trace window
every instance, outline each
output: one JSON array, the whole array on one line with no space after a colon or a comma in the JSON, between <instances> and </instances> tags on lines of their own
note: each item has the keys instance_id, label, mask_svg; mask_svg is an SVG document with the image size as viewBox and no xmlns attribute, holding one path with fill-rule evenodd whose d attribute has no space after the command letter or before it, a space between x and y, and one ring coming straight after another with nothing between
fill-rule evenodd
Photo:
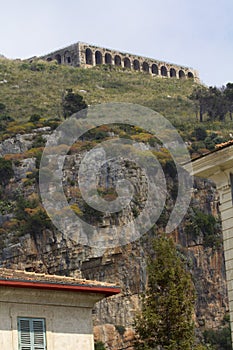
<instances>
[{"instance_id":1,"label":"window","mask_svg":"<svg viewBox=\"0 0 233 350\"><path fill-rule=\"evenodd\" d=\"M24 318L20 317L19 319L18 317L18 324L19 346L19 350L46 350L45 324L45 319L35 318Z\"/></svg>"}]
</instances>

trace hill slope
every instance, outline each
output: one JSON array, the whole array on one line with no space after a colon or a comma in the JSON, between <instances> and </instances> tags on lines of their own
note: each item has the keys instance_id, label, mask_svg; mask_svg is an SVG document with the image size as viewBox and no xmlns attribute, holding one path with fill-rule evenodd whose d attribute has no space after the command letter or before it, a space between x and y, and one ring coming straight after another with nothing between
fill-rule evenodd
<instances>
[{"instance_id":1,"label":"hill slope","mask_svg":"<svg viewBox=\"0 0 233 350\"><path fill-rule=\"evenodd\" d=\"M196 84L191 80L182 80L167 78L152 77L148 74L141 72L136 72L104 66L100 66L89 69L77 68L39 61L31 63L0 59L0 102L5 104L10 115L14 118L20 120L25 120L33 114L38 113L42 117L53 118L61 114L60 106L62 95L67 88L73 88L74 91L79 92L83 95L88 104L93 104L114 101L136 103L152 108L172 119L185 117L194 118L194 112L192 103L187 98L191 93Z\"/></svg>"},{"instance_id":2,"label":"hill slope","mask_svg":"<svg viewBox=\"0 0 233 350\"><path fill-rule=\"evenodd\" d=\"M163 164L166 170L168 190L171 192L167 199L167 207L159 219L158 223L148 234L142 242L136 241L123 246L98 252L93 247L83 246L74 240L64 236L48 221L41 205L38 190L38 174L39 162L45 139L51 131L38 129L32 132L36 127L46 125L49 119L61 118L61 100L64 92L68 87L83 95L87 104L93 104L114 101L136 103L152 108L169 119L184 132L189 128L190 135L196 125L195 111L192 103L188 98L196 84L190 80L186 81L166 78L156 78L144 73L125 71L104 66L88 69L60 66L54 63L38 62L32 63L0 59L0 103L6 106L6 114L15 120L7 123L6 129L1 131L1 137L6 139L15 134L28 132L28 135L19 135L0 143L0 150L5 158L1 167L4 172L0 189L0 261L3 266L64 275L81 275L85 278L112 281L121 284L122 292L118 297L107 300L98 305L95 312L96 338L104 342L108 350L126 348L131 349L133 336L132 327L134 316L139 304L139 294L144 290L146 283L146 256L151 253L151 242L157 232L164 230L170 210L174 204L177 193L175 174L166 154L162 149ZM197 181L193 202L185 222L174 233L180 251L193 275L198 296L195 322L200 336L205 329L222 327L225 313L228 309L223 257L217 207L217 194L213 185L207 182ZM82 203L77 181L80 159L93 144L88 139L72 149L65 162L63 185L70 204L77 215L92 221L99 227L107 227L112 233L112 227L116 222L120 231L130 218L137 216L140 208L140 198L144 198L143 176L136 176L137 169L133 169L133 176L126 163L122 169L110 172L110 183L114 183L116 175L120 178L128 171L135 180L135 188L138 188L132 208L126 208L119 217L99 216ZM114 193L105 193L103 188L99 188L104 198L114 199ZM37 113L41 118L38 123L29 122L30 117ZM208 230L200 225L206 220L214 224ZM126 329L125 336L119 333L116 329ZM218 129L220 124L216 123L210 127ZM142 133L144 140L148 144L148 138ZM104 140L106 135L105 130L101 131ZM130 136L137 136L141 142L140 134Z\"/></svg>"}]
</instances>

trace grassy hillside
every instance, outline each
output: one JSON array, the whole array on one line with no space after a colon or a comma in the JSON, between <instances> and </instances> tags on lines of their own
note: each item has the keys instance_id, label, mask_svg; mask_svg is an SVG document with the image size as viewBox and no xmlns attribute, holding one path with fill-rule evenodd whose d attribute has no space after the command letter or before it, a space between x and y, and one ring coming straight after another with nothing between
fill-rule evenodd
<instances>
[{"instance_id":1,"label":"grassy hillside","mask_svg":"<svg viewBox=\"0 0 233 350\"><path fill-rule=\"evenodd\" d=\"M16 61L0 58L0 103L6 106L5 114L14 120L0 123L0 140L18 133L30 132L33 128L52 124L54 118L62 119L61 101L66 89L72 89L82 95L88 105L114 101L136 103L153 109L169 119L180 131L183 138L190 142L196 141L193 131L198 125L193 102L188 98L197 84L192 80L183 80L167 78L155 77L143 72L136 72L117 67L99 66L88 69L59 65L53 62L36 61L32 63L18 60ZM232 121L228 120L221 122L205 122L200 125L207 130L207 135L216 138L216 133L224 139L229 139L229 134L232 130ZM29 121L31 116L36 115L40 116L40 122L36 124ZM206 145L200 143L195 145L193 151L201 149L205 151Z\"/></svg>"},{"instance_id":2,"label":"grassy hillside","mask_svg":"<svg viewBox=\"0 0 233 350\"><path fill-rule=\"evenodd\" d=\"M79 92L80 90L88 104L93 104L113 101L137 103L154 109L170 118L194 118L194 113L191 102L187 98L193 89L194 81L182 81L175 79L152 77L145 73L141 72L125 71L121 69L111 68L105 66L88 69L60 66L54 63L41 62L36 62L32 64L20 61L13 61L0 59L0 102L7 106L10 116L19 120L27 120L32 114L39 113L43 117L50 118L59 116L61 112L60 108L60 104L63 92L67 88L73 88L74 91Z\"/></svg>"}]
</instances>

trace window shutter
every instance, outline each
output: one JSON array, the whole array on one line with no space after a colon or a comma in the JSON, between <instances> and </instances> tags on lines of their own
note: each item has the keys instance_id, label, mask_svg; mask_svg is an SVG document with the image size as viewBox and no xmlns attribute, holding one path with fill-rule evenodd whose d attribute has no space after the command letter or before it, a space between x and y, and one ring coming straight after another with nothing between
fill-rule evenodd
<instances>
[{"instance_id":1,"label":"window shutter","mask_svg":"<svg viewBox=\"0 0 233 350\"><path fill-rule=\"evenodd\" d=\"M19 318L18 320L19 342L19 350L46 350L45 324L45 320L43 319L25 318Z\"/></svg>"},{"instance_id":2,"label":"window shutter","mask_svg":"<svg viewBox=\"0 0 233 350\"><path fill-rule=\"evenodd\" d=\"M33 350L45 350L45 333L44 324L44 320L34 320L36 319L32 320L33 331L33 342L34 346Z\"/></svg>"},{"instance_id":3,"label":"window shutter","mask_svg":"<svg viewBox=\"0 0 233 350\"><path fill-rule=\"evenodd\" d=\"M20 350L31 350L30 330L30 323L29 319L19 319L19 325L18 323L19 332L20 346Z\"/></svg>"}]
</instances>

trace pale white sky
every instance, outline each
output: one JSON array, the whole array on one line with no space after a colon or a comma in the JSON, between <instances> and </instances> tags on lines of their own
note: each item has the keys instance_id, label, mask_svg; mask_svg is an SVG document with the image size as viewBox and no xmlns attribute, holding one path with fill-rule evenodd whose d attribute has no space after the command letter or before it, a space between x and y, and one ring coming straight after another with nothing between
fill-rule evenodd
<instances>
[{"instance_id":1,"label":"pale white sky","mask_svg":"<svg viewBox=\"0 0 233 350\"><path fill-rule=\"evenodd\" d=\"M233 82L233 0L145 0L141 1L135 0L117 0L113 1L95 0L7 0L1 0L0 11L0 53L10 58L25 58L37 55L41 55L76 42L81 41L167 61L193 67L199 71L201 80L206 84L220 86L230 81Z\"/></svg>"}]
</instances>

